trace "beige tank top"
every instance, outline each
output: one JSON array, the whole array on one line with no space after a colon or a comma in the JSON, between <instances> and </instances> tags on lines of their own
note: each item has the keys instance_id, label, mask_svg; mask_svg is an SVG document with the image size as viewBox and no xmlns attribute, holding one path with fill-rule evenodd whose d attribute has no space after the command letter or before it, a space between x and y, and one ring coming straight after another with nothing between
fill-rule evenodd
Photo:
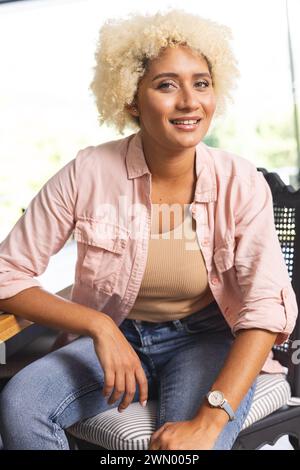
<instances>
[{"instance_id":1,"label":"beige tank top","mask_svg":"<svg viewBox=\"0 0 300 470\"><path fill-rule=\"evenodd\" d=\"M189 207L187 203L183 209L184 217L183 223L178 225L171 231L159 233L152 225L146 266L138 296L127 318L155 322L163 322L183 318L205 307L215 299L209 287L205 263L197 239L195 222L189 211Z\"/></svg>"}]
</instances>

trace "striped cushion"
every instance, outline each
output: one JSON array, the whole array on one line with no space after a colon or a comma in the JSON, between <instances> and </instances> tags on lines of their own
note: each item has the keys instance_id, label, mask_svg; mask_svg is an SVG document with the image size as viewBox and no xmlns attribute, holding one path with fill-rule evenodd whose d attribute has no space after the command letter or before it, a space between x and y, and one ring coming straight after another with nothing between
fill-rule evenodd
<instances>
[{"instance_id":1,"label":"striped cushion","mask_svg":"<svg viewBox=\"0 0 300 470\"><path fill-rule=\"evenodd\" d=\"M74 436L107 449L122 450L144 450L148 449L150 438L155 429L157 401L148 401L146 408L142 408L139 402L133 403L120 414L116 408L106 411L88 419L80 421L68 429L68 432ZM284 374L259 374L257 381L257 385L252 405L242 428L244 429L259 420L288 403L291 396L290 387L286 379Z\"/></svg>"},{"instance_id":2,"label":"striped cushion","mask_svg":"<svg viewBox=\"0 0 300 470\"><path fill-rule=\"evenodd\" d=\"M242 428L242 430L253 424L255 422L265 417L288 403L291 396L291 391L289 383L288 383L284 374L260 374L257 380L257 384L252 404Z\"/></svg>"}]
</instances>

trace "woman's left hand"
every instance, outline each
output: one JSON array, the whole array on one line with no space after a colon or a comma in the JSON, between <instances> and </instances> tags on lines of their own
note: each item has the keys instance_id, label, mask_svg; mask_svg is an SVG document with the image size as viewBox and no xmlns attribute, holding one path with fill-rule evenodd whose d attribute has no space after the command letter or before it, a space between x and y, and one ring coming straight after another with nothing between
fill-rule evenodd
<instances>
[{"instance_id":1,"label":"woman's left hand","mask_svg":"<svg viewBox=\"0 0 300 470\"><path fill-rule=\"evenodd\" d=\"M208 450L212 449L218 436L218 432L214 430L205 428L197 421L193 419L193 420L174 422L167 422L152 434L148 450Z\"/></svg>"}]
</instances>

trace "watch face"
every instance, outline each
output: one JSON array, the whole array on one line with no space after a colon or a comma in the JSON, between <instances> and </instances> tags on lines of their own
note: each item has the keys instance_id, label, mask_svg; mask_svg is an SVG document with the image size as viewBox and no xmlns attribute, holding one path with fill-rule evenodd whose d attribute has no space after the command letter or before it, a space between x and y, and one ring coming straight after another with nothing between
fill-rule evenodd
<instances>
[{"instance_id":1,"label":"watch face","mask_svg":"<svg viewBox=\"0 0 300 470\"><path fill-rule=\"evenodd\" d=\"M209 395L208 399L209 403L213 406L219 406L223 403L224 399L224 396L222 392L218 391L212 391Z\"/></svg>"}]
</instances>

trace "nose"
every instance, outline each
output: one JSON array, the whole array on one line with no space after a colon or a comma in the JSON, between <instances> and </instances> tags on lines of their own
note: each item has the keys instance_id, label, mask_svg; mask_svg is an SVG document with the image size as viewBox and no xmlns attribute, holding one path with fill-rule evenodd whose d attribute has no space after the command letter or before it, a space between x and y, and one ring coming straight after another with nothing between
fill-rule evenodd
<instances>
[{"instance_id":1,"label":"nose","mask_svg":"<svg viewBox=\"0 0 300 470\"><path fill-rule=\"evenodd\" d=\"M197 94L197 90L195 90L189 87L186 87L181 90L180 96L179 94L178 99L177 108L180 110L198 110L201 105L199 98L199 91Z\"/></svg>"}]
</instances>

